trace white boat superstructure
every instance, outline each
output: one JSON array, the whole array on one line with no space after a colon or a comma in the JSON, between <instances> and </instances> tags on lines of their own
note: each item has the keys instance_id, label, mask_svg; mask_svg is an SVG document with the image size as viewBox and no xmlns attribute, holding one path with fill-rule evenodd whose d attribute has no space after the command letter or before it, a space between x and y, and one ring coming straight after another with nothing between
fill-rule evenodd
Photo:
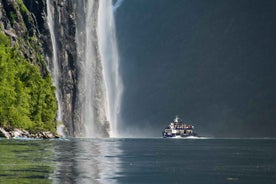
<instances>
[{"instance_id":1,"label":"white boat superstructure","mask_svg":"<svg viewBox=\"0 0 276 184\"><path fill-rule=\"evenodd\" d=\"M195 127L189 124L183 123L181 119L177 116L176 116L172 122L166 127L162 133L162 136L165 138L185 138L193 136L194 137L198 135L193 131Z\"/></svg>"}]
</instances>

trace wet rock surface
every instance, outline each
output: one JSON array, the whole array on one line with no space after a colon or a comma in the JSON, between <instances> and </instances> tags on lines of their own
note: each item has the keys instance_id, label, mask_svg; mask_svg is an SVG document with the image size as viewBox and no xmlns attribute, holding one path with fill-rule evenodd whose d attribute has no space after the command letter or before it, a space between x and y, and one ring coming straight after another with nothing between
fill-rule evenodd
<instances>
[{"instance_id":1,"label":"wet rock surface","mask_svg":"<svg viewBox=\"0 0 276 184\"><path fill-rule=\"evenodd\" d=\"M57 134L55 134L49 131L43 131L31 132L23 129L19 129L15 128L16 129L8 128L2 128L1 126L0 131L0 138L5 138L9 139L14 138L25 138L42 139L48 139L61 138L61 136Z\"/></svg>"}]
</instances>

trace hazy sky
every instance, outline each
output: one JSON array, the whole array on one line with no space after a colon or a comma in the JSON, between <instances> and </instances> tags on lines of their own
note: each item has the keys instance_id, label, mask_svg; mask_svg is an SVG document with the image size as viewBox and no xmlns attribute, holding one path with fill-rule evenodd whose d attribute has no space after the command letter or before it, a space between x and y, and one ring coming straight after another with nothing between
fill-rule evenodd
<instances>
[{"instance_id":1,"label":"hazy sky","mask_svg":"<svg viewBox=\"0 0 276 184\"><path fill-rule=\"evenodd\" d=\"M123 121L120 123L133 134L145 136L160 136L161 131L177 113L183 120L194 124L199 134L215 136L276 136L276 4L275 0L222 0L125 0L116 11L116 21L119 50L121 61L121 72L124 84L124 92L121 112Z\"/></svg>"}]
</instances>

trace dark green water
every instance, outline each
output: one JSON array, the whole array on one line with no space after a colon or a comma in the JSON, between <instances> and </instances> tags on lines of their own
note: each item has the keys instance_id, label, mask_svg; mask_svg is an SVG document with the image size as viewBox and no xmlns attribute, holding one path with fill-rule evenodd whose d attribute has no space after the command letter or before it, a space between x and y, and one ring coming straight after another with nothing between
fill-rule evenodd
<instances>
[{"instance_id":1,"label":"dark green water","mask_svg":"<svg viewBox=\"0 0 276 184\"><path fill-rule=\"evenodd\" d=\"M57 140L10 140L0 139L0 183L105 183L138 183L208 183L212 184L231 183L242 183L255 184L259 183L274 184L276 180L276 139L168 139L157 139L79 139Z\"/></svg>"}]
</instances>

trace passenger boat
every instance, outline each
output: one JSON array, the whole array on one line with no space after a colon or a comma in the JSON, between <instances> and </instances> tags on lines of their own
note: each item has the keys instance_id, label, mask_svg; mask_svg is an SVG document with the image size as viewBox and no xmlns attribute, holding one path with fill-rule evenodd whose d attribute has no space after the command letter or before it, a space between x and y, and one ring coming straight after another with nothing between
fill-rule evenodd
<instances>
[{"instance_id":1,"label":"passenger boat","mask_svg":"<svg viewBox=\"0 0 276 184\"><path fill-rule=\"evenodd\" d=\"M176 116L174 120L163 130L162 134L163 138L182 138L197 137L197 134L192 130L194 130L194 126L191 126L193 125L183 123L181 119L177 116Z\"/></svg>"}]
</instances>

